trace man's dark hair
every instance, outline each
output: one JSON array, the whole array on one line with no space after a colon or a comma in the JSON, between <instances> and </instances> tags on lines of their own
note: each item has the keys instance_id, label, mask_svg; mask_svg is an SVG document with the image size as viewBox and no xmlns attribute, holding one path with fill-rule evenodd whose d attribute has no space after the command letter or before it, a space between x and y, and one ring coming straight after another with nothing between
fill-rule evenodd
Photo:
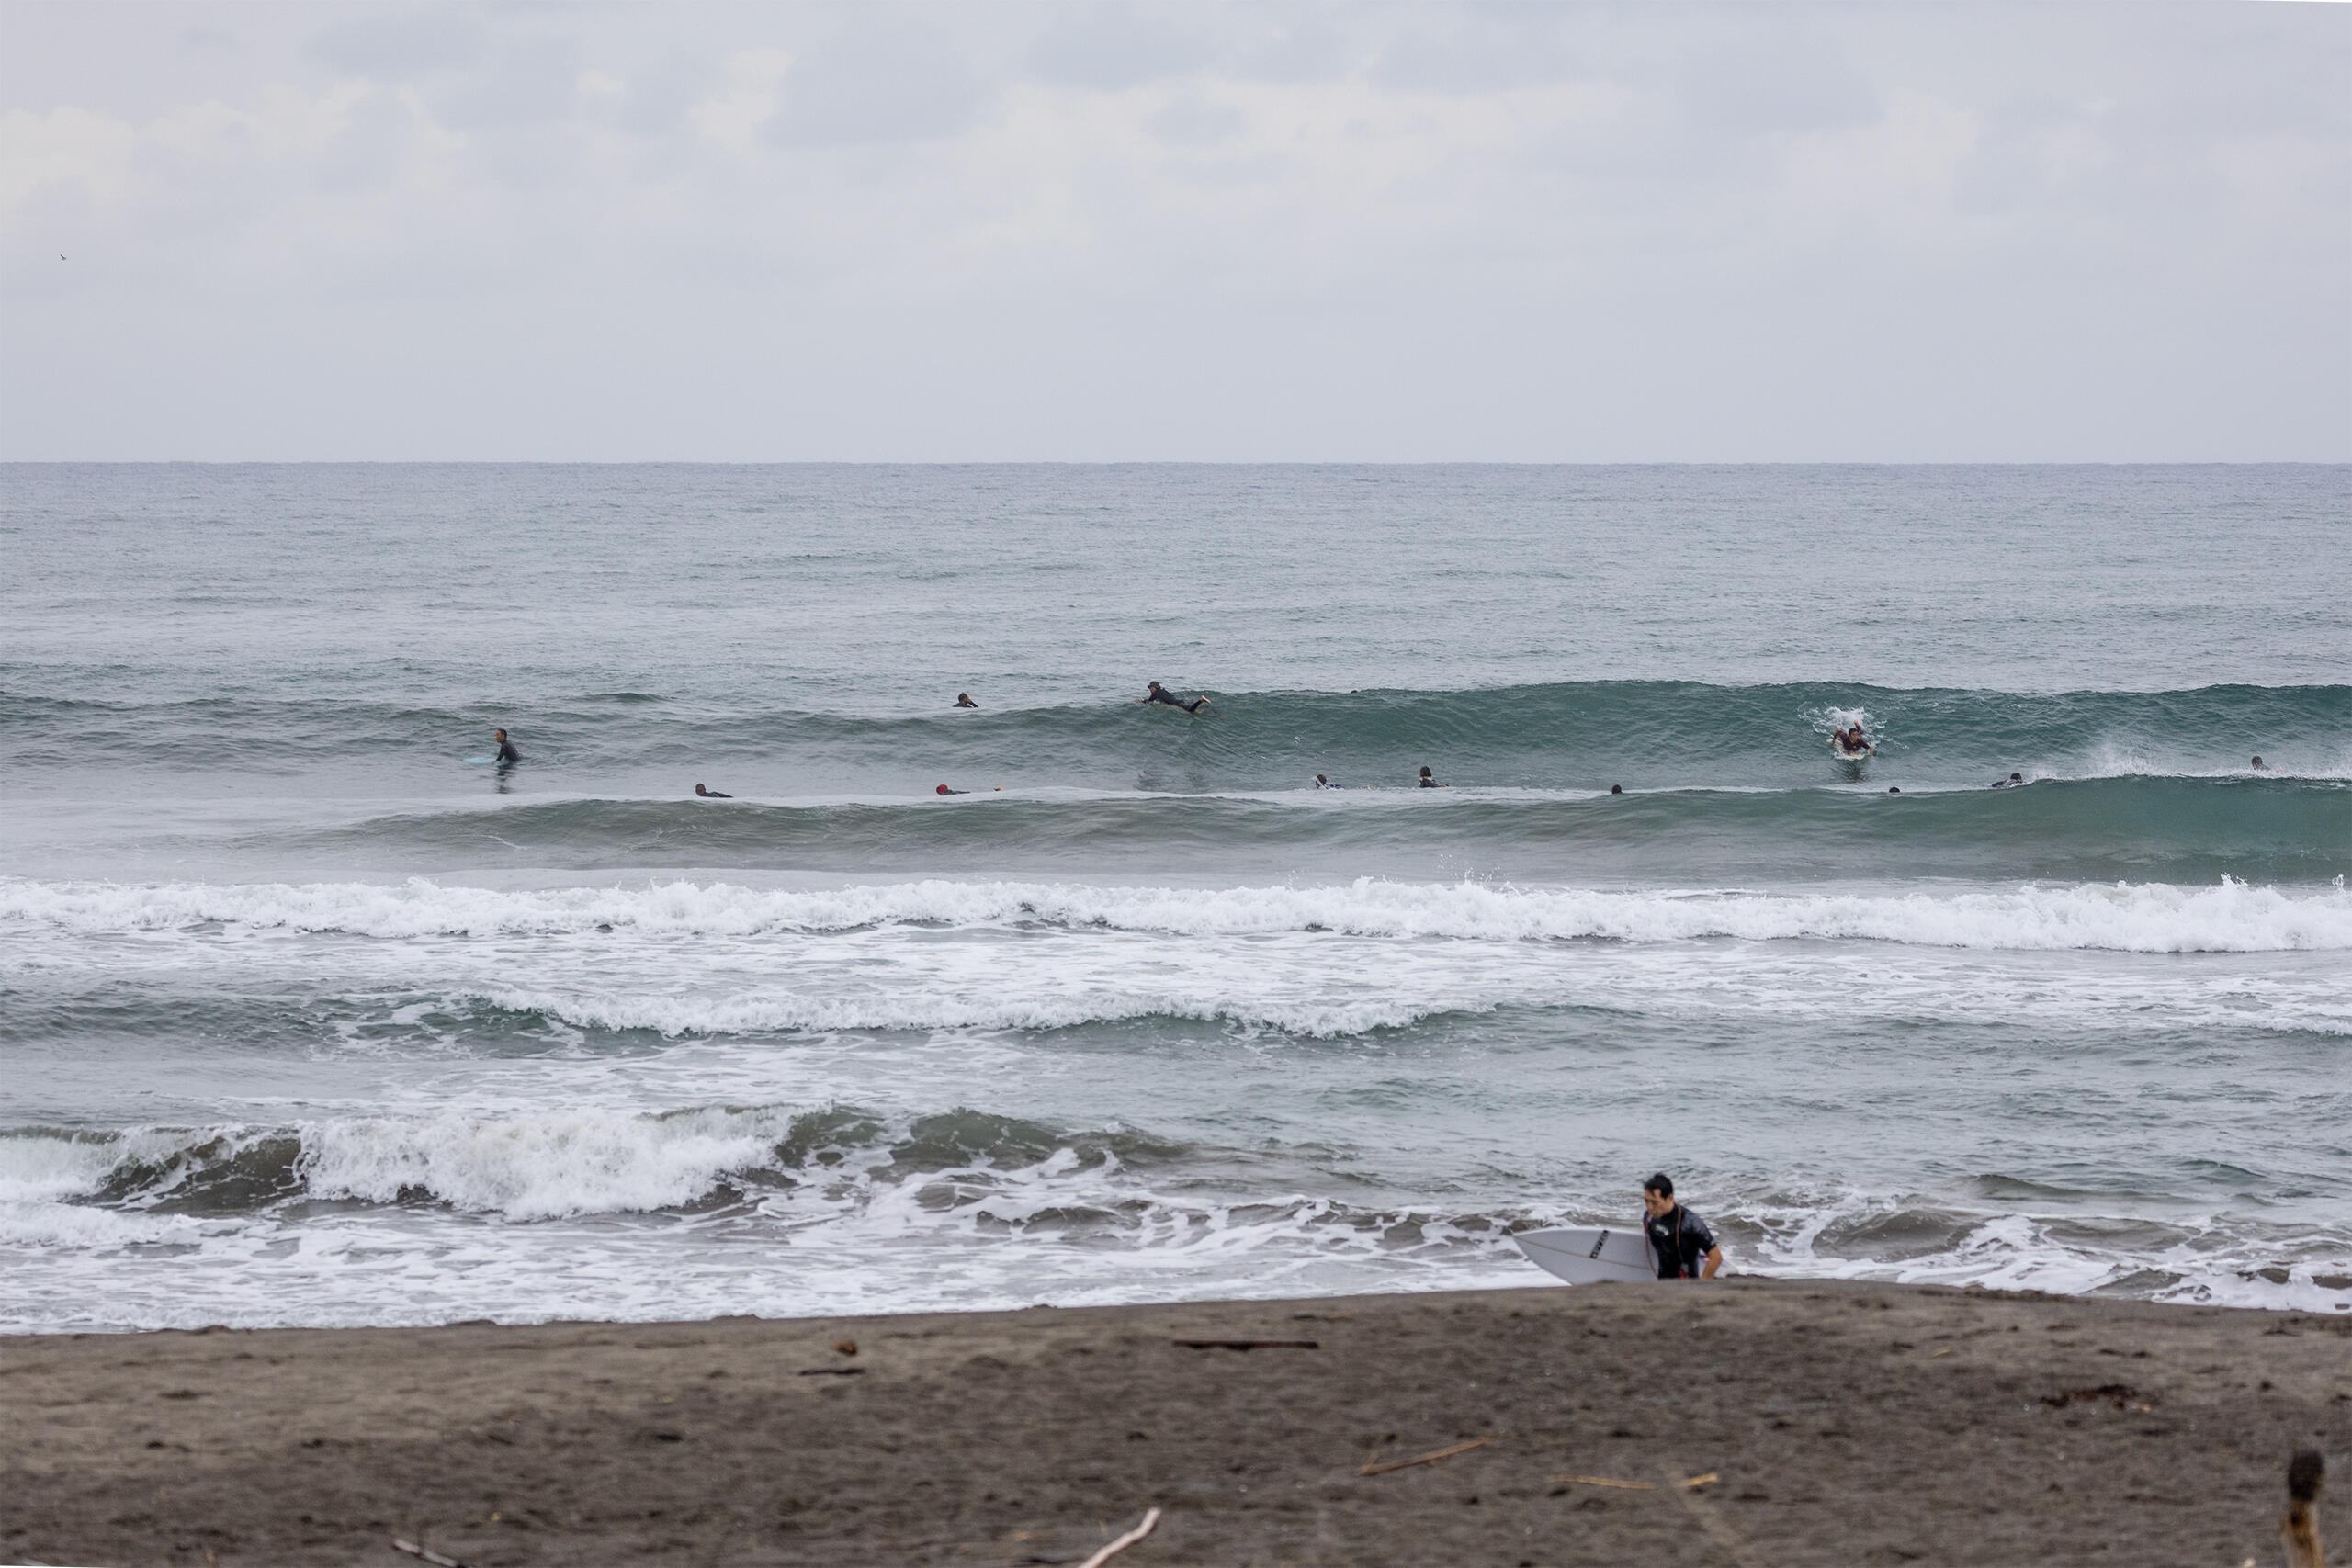
<instances>
[{"instance_id":1,"label":"man's dark hair","mask_svg":"<svg viewBox=\"0 0 2352 1568\"><path fill-rule=\"evenodd\" d=\"M1674 1185L1670 1178L1661 1172L1650 1177L1644 1184L1645 1191L1654 1191L1664 1197L1670 1198L1674 1195Z\"/></svg>"}]
</instances>

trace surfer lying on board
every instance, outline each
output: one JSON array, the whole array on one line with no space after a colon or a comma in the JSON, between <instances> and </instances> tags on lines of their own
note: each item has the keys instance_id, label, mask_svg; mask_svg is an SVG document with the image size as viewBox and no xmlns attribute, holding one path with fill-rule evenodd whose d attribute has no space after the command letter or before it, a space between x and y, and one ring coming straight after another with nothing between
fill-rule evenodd
<instances>
[{"instance_id":1,"label":"surfer lying on board","mask_svg":"<svg viewBox=\"0 0 2352 1568\"><path fill-rule=\"evenodd\" d=\"M1857 722L1849 728L1840 728L1834 731L1833 739L1841 751L1850 755L1867 752L1871 748L1871 744L1860 724Z\"/></svg>"},{"instance_id":2,"label":"surfer lying on board","mask_svg":"<svg viewBox=\"0 0 2352 1568\"><path fill-rule=\"evenodd\" d=\"M1188 703L1179 699L1166 690L1155 680L1148 682L1148 693L1139 702L1146 704L1160 704L1180 708L1189 713L1196 714L1210 700L1204 695L1196 697Z\"/></svg>"},{"instance_id":3,"label":"surfer lying on board","mask_svg":"<svg viewBox=\"0 0 2352 1568\"><path fill-rule=\"evenodd\" d=\"M1722 1264L1722 1252L1709 1226L1697 1215L1675 1201L1673 1182L1665 1173L1654 1174L1644 1185L1644 1202L1647 1216L1645 1229L1660 1279L1712 1279Z\"/></svg>"},{"instance_id":4,"label":"surfer lying on board","mask_svg":"<svg viewBox=\"0 0 2352 1568\"><path fill-rule=\"evenodd\" d=\"M703 783L697 783L695 787L695 793L697 797L718 799L732 799L731 795L725 793L708 790Z\"/></svg>"}]
</instances>

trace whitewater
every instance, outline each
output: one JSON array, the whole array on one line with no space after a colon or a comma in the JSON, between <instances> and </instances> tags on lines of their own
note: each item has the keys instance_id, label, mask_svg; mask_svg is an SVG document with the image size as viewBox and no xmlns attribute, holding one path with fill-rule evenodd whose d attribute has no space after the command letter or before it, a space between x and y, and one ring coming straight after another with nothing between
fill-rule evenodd
<instances>
[{"instance_id":1,"label":"whitewater","mask_svg":"<svg viewBox=\"0 0 2352 1568\"><path fill-rule=\"evenodd\" d=\"M1668 1168L1743 1269L2352 1312L2352 710L2346 469L657 468L158 467L0 468L0 1327L52 1330L885 1311L1533 1283L1512 1231L1629 1219L1641 1177ZM1136 705L1146 677L1215 699L1200 718ZM1880 754L1856 770L1827 756L1828 728L1861 720ZM521 766L477 765L494 724L517 737ZM1192 567L1178 583L1152 566L1172 539ZM1854 614L1814 613L1827 580Z\"/></svg>"}]
</instances>

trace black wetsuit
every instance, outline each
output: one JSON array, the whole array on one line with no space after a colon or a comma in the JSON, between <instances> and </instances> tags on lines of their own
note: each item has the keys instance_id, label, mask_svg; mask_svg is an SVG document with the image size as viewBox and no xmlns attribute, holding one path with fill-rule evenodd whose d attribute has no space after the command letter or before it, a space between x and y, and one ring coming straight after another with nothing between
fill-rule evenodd
<instances>
[{"instance_id":1,"label":"black wetsuit","mask_svg":"<svg viewBox=\"0 0 2352 1568\"><path fill-rule=\"evenodd\" d=\"M1648 1218L1645 1228L1660 1279L1700 1278L1704 1258L1718 1245L1711 1230L1700 1217L1679 1203L1667 1215Z\"/></svg>"},{"instance_id":2,"label":"black wetsuit","mask_svg":"<svg viewBox=\"0 0 2352 1568\"><path fill-rule=\"evenodd\" d=\"M1148 689L1146 702L1160 704L1179 708L1189 713L1196 713L1199 706L1206 701L1205 697L1195 698L1190 703L1180 700L1163 688L1154 686Z\"/></svg>"},{"instance_id":3,"label":"black wetsuit","mask_svg":"<svg viewBox=\"0 0 2352 1568\"><path fill-rule=\"evenodd\" d=\"M697 785L695 794L702 798L732 799L731 795L723 792L710 791L701 785Z\"/></svg>"},{"instance_id":4,"label":"black wetsuit","mask_svg":"<svg viewBox=\"0 0 2352 1568\"><path fill-rule=\"evenodd\" d=\"M516 764L522 760L521 755L511 740L501 739L495 760L498 765L503 766Z\"/></svg>"}]
</instances>

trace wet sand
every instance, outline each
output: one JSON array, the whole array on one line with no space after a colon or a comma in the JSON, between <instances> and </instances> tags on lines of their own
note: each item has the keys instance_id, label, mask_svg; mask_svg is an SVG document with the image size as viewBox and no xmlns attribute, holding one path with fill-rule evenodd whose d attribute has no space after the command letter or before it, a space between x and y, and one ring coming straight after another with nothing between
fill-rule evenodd
<instances>
[{"instance_id":1,"label":"wet sand","mask_svg":"<svg viewBox=\"0 0 2352 1568\"><path fill-rule=\"evenodd\" d=\"M1706 1286L1612 1287L824 1320L17 1337L0 1340L0 1561L85 1564L401 1564L394 1535L480 1567L549 1563L1010 1565L1077 1562L1157 1505L1163 1521L1117 1568L1217 1564L1955 1563L2273 1564L2290 1451L2314 1445L2329 1453L2331 1561L2345 1561L2352 1403L2352 1318L1925 1289L1738 1280ZM1451 1458L1366 1474L1363 1467L1484 1439ZM1177 1339L1313 1340L1315 1347L1185 1348Z\"/></svg>"}]
</instances>

